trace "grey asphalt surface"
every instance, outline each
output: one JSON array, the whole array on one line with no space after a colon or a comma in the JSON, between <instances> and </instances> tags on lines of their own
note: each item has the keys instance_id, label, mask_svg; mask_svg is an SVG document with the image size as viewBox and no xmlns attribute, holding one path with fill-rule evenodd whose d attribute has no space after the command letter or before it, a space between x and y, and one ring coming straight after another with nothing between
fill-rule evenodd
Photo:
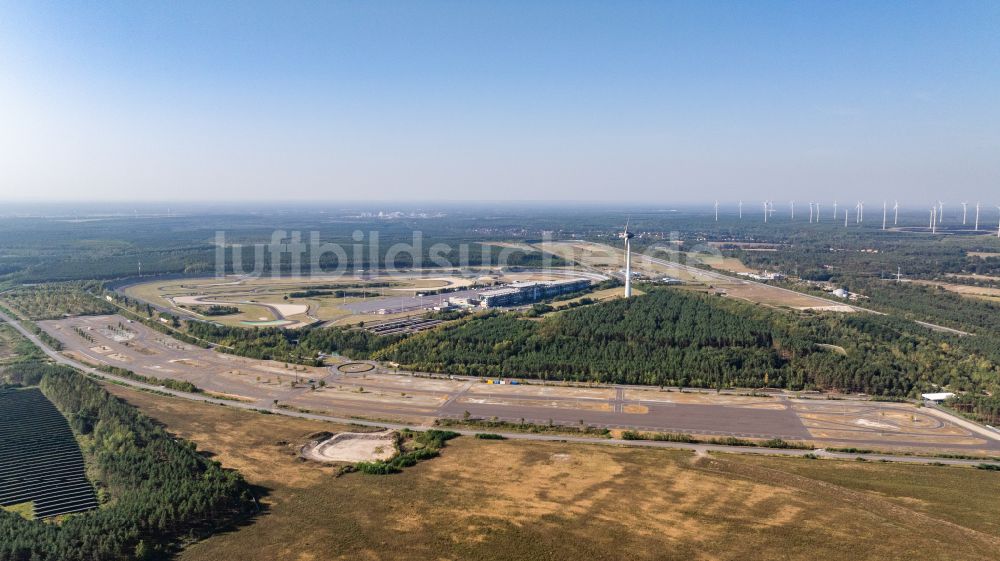
<instances>
[{"instance_id":1,"label":"grey asphalt surface","mask_svg":"<svg viewBox=\"0 0 1000 561\"><path fill-rule=\"evenodd\" d=\"M704 453L711 452L774 455L800 457L810 454L823 458L853 460L860 455L819 450L805 450L750 447L739 447L709 444L696 444L655 441L640 441L555 435L512 433L500 433L506 438L516 440L569 442L587 444L678 449ZM259 411L260 407L253 404L218 399L196 394L172 390L104 373L73 360L48 347L39 338L22 326L19 322L0 311L0 319L8 323L57 363L75 368L94 378L144 390L157 392L188 400L248 410ZM368 421L307 413L276 408L271 408L269 412L293 417L346 424L387 428L397 430L406 428L419 431L428 430L426 426ZM921 464L936 464L974 466L984 463L1000 467L1000 462L990 461L883 454L868 454L863 456L866 460ZM484 431L480 430L456 429L457 434L474 435Z\"/></svg>"}]
</instances>

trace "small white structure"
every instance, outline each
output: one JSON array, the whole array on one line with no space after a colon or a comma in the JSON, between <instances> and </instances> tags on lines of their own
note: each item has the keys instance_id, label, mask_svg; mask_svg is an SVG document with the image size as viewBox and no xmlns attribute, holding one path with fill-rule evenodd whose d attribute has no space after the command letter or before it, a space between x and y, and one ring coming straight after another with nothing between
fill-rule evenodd
<instances>
[{"instance_id":1,"label":"small white structure","mask_svg":"<svg viewBox=\"0 0 1000 561\"><path fill-rule=\"evenodd\" d=\"M920 395L925 400L930 401L935 403L939 403L944 401L950 398L955 396L955 394L950 392L941 392L937 393L925 393Z\"/></svg>"},{"instance_id":2,"label":"small white structure","mask_svg":"<svg viewBox=\"0 0 1000 561\"><path fill-rule=\"evenodd\" d=\"M759 273L747 272L740 272L736 275L759 281L780 280L785 280L785 275L779 272L769 272L765 270L765 271Z\"/></svg>"}]
</instances>

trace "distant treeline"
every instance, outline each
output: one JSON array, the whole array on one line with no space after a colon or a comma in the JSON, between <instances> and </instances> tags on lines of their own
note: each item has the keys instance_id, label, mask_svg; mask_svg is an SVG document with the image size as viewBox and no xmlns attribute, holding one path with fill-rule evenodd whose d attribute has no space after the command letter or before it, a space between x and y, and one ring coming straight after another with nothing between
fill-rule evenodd
<instances>
[{"instance_id":1,"label":"distant treeline","mask_svg":"<svg viewBox=\"0 0 1000 561\"><path fill-rule=\"evenodd\" d=\"M58 524L28 520L12 512L0 511L0 560L35 561L108 561L126 559L143 560L162 557L179 541L206 535L254 512L256 503L247 484L237 472L225 469L198 453L193 444L173 437L147 417L76 372L61 366L37 364L23 366L8 373L8 382L27 384L37 383L45 395L66 417L79 438L100 495L109 501L100 509L70 516Z\"/></svg>"}]
</instances>

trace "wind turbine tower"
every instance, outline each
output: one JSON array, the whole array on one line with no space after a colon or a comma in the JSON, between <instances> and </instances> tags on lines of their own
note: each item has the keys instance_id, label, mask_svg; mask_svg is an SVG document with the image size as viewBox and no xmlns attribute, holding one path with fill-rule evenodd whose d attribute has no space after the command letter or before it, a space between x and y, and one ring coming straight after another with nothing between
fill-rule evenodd
<instances>
[{"instance_id":1,"label":"wind turbine tower","mask_svg":"<svg viewBox=\"0 0 1000 561\"><path fill-rule=\"evenodd\" d=\"M809 223L813 223L814 210L813 205L814 203L810 201L809 204Z\"/></svg>"},{"instance_id":2,"label":"wind turbine tower","mask_svg":"<svg viewBox=\"0 0 1000 561\"><path fill-rule=\"evenodd\" d=\"M741 221L742 217L742 209L743 203L741 199L738 203L739 218Z\"/></svg>"},{"instance_id":3,"label":"wind turbine tower","mask_svg":"<svg viewBox=\"0 0 1000 561\"><path fill-rule=\"evenodd\" d=\"M936 221L939 223L943 223L943 202L939 200L938 202L939 210L936 216Z\"/></svg>"},{"instance_id":4,"label":"wind turbine tower","mask_svg":"<svg viewBox=\"0 0 1000 561\"><path fill-rule=\"evenodd\" d=\"M976 209L975 220L975 231L978 231L979 223L980 207L980 203L981 202L977 201L975 211Z\"/></svg>"},{"instance_id":5,"label":"wind turbine tower","mask_svg":"<svg viewBox=\"0 0 1000 561\"><path fill-rule=\"evenodd\" d=\"M631 289L632 276L631 263L631 247L630 240L635 236L628 228L629 221L628 218L625 227L625 228L621 235L625 242L625 288L624 292L625 298L631 297L632 290Z\"/></svg>"},{"instance_id":6,"label":"wind turbine tower","mask_svg":"<svg viewBox=\"0 0 1000 561\"><path fill-rule=\"evenodd\" d=\"M845 216L844 221L844 225L846 229L848 226L849 209L844 209L845 213L844 216Z\"/></svg>"},{"instance_id":7,"label":"wind turbine tower","mask_svg":"<svg viewBox=\"0 0 1000 561\"><path fill-rule=\"evenodd\" d=\"M790 201L790 212L791 220L794 221L794 200Z\"/></svg>"},{"instance_id":8,"label":"wind turbine tower","mask_svg":"<svg viewBox=\"0 0 1000 561\"><path fill-rule=\"evenodd\" d=\"M963 226L966 225L967 210L968 202L962 202L961 205L963 209L963 223L962 221Z\"/></svg>"},{"instance_id":9,"label":"wind turbine tower","mask_svg":"<svg viewBox=\"0 0 1000 561\"><path fill-rule=\"evenodd\" d=\"M835 200L833 204L833 217L836 221L837 215L837 208L838 204L836 200Z\"/></svg>"},{"instance_id":10,"label":"wind turbine tower","mask_svg":"<svg viewBox=\"0 0 1000 561\"><path fill-rule=\"evenodd\" d=\"M820 203L816 202L816 223L820 223Z\"/></svg>"},{"instance_id":11,"label":"wind turbine tower","mask_svg":"<svg viewBox=\"0 0 1000 561\"><path fill-rule=\"evenodd\" d=\"M767 223L768 213L768 202L764 200L763 205L764 219L764 223Z\"/></svg>"},{"instance_id":12,"label":"wind turbine tower","mask_svg":"<svg viewBox=\"0 0 1000 561\"><path fill-rule=\"evenodd\" d=\"M715 221L718 222L718 217L719 203L717 199L714 204L715 216Z\"/></svg>"},{"instance_id":13,"label":"wind turbine tower","mask_svg":"<svg viewBox=\"0 0 1000 561\"><path fill-rule=\"evenodd\" d=\"M886 228L887 216L887 203L885 200L883 203L883 219L882 228L883 232Z\"/></svg>"},{"instance_id":14,"label":"wind turbine tower","mask_svg":"<svg viewBox=\"0 0 1000 561\"><path fill-rule=\"evenodd\" d=\"M894 225L898 225L898 213L899 207L898 200L894 201L894 208L893 206L894 214Z\"/></svg>"}]
</instances>

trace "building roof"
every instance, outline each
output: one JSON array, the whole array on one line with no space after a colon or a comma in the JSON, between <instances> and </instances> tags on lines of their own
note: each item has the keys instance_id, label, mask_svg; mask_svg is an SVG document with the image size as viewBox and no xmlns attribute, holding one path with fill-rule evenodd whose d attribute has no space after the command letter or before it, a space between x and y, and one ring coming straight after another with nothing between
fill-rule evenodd
<instances>
[{"instance_id":1,"label":"building roof","mask_svg":"<svg viewBox=\"0 0 1000 561\"><path fill-rule=\"evenodd\" d=\"M950 392L941 392L937 393L925 393L920 395L924 399L934 401L942 401L955 396L955 394Z\"/></svg>"}]
</instances>

